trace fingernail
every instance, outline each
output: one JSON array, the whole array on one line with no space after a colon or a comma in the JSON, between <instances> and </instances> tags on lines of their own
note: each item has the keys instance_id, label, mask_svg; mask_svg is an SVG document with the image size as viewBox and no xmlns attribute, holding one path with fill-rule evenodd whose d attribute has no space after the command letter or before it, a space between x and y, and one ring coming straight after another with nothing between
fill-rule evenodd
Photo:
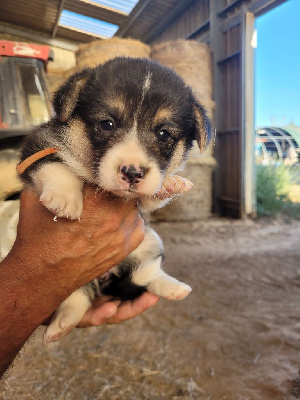
<instances>
[{"instance_id":1,"label":"fingernail","mask_svg":"<svg viewBox=\"0 0 300 400\"><path fill-rule=\"evenodd\" d=\"M115 308L115 309L108 313L107 314L105 318L108 320L109 319L115 315L117 311L117 308Z\"/></svg>"},{"instance_id":2,"label":"fingernail","mask_svg":"<svg viewBox=\"0 0 300 400\"><path fill-rule=\"evenodd\" d=\"M194 187L194 184L186 178L183 178L184 182L184 186L183 191L188 191Z\"/></svg>"}]
</instances>

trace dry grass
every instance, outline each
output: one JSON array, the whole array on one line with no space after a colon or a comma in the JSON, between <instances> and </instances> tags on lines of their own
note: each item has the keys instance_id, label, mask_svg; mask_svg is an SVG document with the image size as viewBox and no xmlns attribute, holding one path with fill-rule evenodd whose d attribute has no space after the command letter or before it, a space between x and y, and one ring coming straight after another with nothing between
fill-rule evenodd
<instances>
[{"instance_id":1,"label":"dry grass","mask_svg":"<svg viewBox=\"0 0 300 400\"><path fill-rule=\"evenodd\" d=\"M294 184L290 186L289 197L292 202L296 203L300 203L300 184Z\"/></svg>"}]
</instances>

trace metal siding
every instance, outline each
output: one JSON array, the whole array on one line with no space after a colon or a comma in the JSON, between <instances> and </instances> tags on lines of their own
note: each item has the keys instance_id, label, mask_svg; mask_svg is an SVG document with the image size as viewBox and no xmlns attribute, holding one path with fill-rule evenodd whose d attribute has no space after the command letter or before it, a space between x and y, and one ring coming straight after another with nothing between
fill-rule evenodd
<instances>
[{"instance_id":1,"label":"metal siding","mask_svg":"<svg viewBox=\"0 0 300 400\"><path fill-rule=\"evenodd\" d=\"M181 15L169 26L167 27L163 33L156 37L152 43L158 43L164 41L180 39L185 39L191 35L198 27L208 20L209 16L209 0L197 0Z\"/></svg>"},{"instance_id":2,"label":"metal siding","mask_svg":"<svg viewBox=\"0 0 300 400\"><path fill-rule=\"evenodd\" d=\"M163 2L160 0L151 0L144 9L142 9L144 1L137 4L137 5L129 16L129 21L134 17L136 13L140 13L137 19L135 19L134 23L127 28L126 32L121 36L126 37L141 39L142 40L155 25L167 15L169 14L173 7L175 7L179 0L164 0ZM116 35L118 36L118 31ZM140 8L142 11L140 12Z\"/></svg>"},{"instance_id":3,"label":"metal siding","mask_svg":"<svg viewBox=\"0 0 300 400\"><path fill-rule=\"evenodd\" d=\"M1 0L0 7L0 20L13 24L25 27L47 33L51 33L55 23L59 1L55 0L51 1L47 0L39 1L41 0L21 1L21 0L13 2L9 0Z\"/></svg>"}]
</instances>

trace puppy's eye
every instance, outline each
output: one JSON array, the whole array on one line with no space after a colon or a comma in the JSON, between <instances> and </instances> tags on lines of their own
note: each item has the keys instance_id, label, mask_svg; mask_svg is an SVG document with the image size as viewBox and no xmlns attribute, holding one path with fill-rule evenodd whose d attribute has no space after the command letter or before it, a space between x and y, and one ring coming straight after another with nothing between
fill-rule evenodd
<instances>
[{"instance_id":1,"label":"puppy's eye","mask_svg":"<svg viewBox=\"0 0 300 400\"><path fill-rule=\"evenodd\" d=\"M163 142L167 142L171 135L170 134L166 129L162 129L158 132L157 136L159 141Z\"/></svg>"},{"instance_id":2,"label":"puppy's eye","mask_svg":"<svg viewBox=\"0 0 300 400\"><path fill-rule=\"evenodd\" d=\"M104 120L100 122L101 128L106 131L111 131L115 129L114 124L111 120Z\"/></svg>"}]
</instances>

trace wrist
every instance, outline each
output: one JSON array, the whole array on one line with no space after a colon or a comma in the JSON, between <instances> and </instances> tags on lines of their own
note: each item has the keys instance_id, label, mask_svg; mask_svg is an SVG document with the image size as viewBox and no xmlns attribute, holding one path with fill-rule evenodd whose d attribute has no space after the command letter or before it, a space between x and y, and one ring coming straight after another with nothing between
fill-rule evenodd
<instances>
[{"instance_id":1,"label":"wrist","mask_svg":"<svg viewBox=\"0 0 300 400\"><path fill-rule=\"evenodd\" d=\"M49 268L39 255L32 252L30 256L18 250L14 246L12 250L0 265L0 279L2 283L2 294L6 299L5 304L8 308L12 308L15 318L19 313L23 314L25 309L32 317L32 321L33 325L37 326L58 307L61 302L72 292L73 288L61 283L60 271L56 268Z\"/></svg>"}]
</instances>

